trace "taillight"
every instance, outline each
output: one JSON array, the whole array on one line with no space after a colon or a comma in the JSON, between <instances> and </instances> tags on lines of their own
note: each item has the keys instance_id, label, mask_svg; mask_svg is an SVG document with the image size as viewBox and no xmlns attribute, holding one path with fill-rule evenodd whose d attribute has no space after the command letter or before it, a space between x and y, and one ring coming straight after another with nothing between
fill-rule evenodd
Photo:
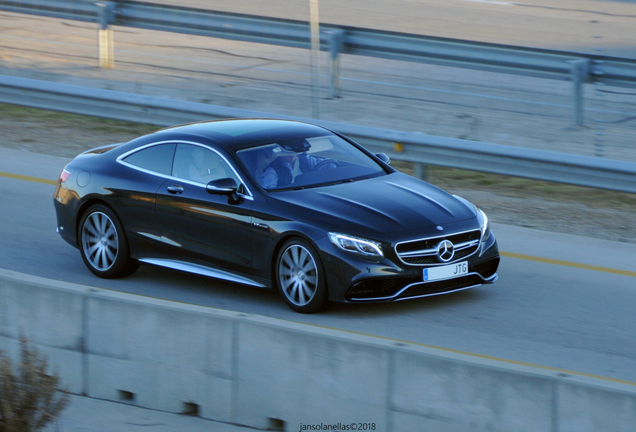
<instances>
[{"instance_id":1,"label":"taillight","mask_svg":"<svg viewBox=\"0 0 636 432\"><path fill-rule=\"evenodd\" d=\"M70 173L70 172L65 169L63 169L59 177L58 181L60 182L64 182L68 180L71 174Z\"/></svg>"}]
</instances>

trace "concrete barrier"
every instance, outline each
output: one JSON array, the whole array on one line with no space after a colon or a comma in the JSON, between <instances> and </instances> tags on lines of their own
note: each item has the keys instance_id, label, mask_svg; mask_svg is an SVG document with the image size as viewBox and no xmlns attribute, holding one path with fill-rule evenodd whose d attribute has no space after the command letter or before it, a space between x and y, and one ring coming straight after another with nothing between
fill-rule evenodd
<instances>
[{"instance_id":1,"label":"concrete barrier","mask_svg":"<svg viewBox=\"0 0 636 432\"><path fill-rule=\"evenodd\" d=\"M313 430L312 425L329 425L332 430L417 431L521 431L544 432L633 431L636 423L636 386L527 366L513 364L389 340L252 315L183 304L48 280L0 269L0 348L17 357L21 333L43 349L71 392L173 412L192 412L206 418L264 429L283 426L286 431Z\"/></svg>"}]
</instances>

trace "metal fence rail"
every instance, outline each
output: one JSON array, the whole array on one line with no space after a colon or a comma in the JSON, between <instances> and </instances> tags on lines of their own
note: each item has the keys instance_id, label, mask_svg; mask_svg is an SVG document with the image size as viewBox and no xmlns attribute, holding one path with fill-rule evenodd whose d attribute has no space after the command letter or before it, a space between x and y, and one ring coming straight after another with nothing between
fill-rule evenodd
<instances>
[{"instance_id":1,"label":"metal fence rail","mask_svg":"<svg viewBox=\"0 0 636 432\"><path fill-rule=\"evenodd\" d=\"M0 102L164 126L214 118L282 118L311 122L350 136L374 152L386 152L392 159L435 165L591 187L627 192L636 193L636 163L524 148L432 136L420 133L404 132L325 121L313 120L233 108L91 88L0 75ZM400 143L404 151L396 152L394 143Z\"/></svg>"},{"instance_id":2,"label":"metal fence rail","mask_svg":"<svg viewBox=\"0 0 636 432\"><path fill-rule=\"evenodd\" d=\"M583 84L592 82L621 87L636 88L636 61L613 57L475 42L323 24L321 28L321 48L331 52L331 79L333 96L339 93L338 58L340 53L474 69L573 82L573 122L580 126L584 123L582 88ZM0 10L99 23L103 31L110 25L117 25L222 38L300 48L310 48L310 31L308 22L263 17L130 1L101 2L95 3L73 0L0 0Z\"/></svg>"},{"instance_id":3,"label":"metal fence rail","mask_svg":"<svg viewBox=\"0 0 636 432\"><path fill-rule=\"evenodd\" d=\"M46 0L28 0L4 1L0 2L0 9L8 12L12 12L45 16L56 18L92 22L98 22L98 8L94 2L66 0L54 0L50 1Z\"/></svg>"}]
</instances>

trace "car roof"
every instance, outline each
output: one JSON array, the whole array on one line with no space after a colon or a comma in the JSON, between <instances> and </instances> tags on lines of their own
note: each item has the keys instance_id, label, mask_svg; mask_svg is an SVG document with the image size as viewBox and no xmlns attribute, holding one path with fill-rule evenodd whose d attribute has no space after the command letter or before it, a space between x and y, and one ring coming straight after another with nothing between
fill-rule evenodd
<instances>
[{"instance_id":1,"label":"car roof","mask_svg":"<svg viewBox=\"0 0 636 432\"><path fill-rule=\"evenodd\" d=\"M215 142L232 150L236 150L266 143L270 143L287 138L304 136L309 137L329 135L333 133L318 126L296 121L269 119L231 119L193 123L164 129L152 134L156 140L199 138Z\"/></svg>"}]
</instances>

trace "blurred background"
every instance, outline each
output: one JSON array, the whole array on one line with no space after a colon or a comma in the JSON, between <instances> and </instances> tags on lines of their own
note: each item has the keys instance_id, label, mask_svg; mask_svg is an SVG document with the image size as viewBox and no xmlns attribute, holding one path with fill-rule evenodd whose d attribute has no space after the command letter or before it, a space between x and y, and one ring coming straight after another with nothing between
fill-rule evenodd
<instances>
[{"instance_id":1,"label":"blurred background","mask_svg":"<svg viewBox=\"0 0 636 432\"><path fill-rule=\"evenodd\" d=\"M583 86L585 127L572 128L572 82L384 59L341 53L341 97L332 99L329 89L329 53L322 51L320 65L321 103L319 116L324 119L485 142L548 149L635 161L630 138L635 122L636 90L590 85ZM304 117L313 117L310 50L110 25L114 36L114 69L98 68L98 24L78 21L2 12L0 73L133 92ZM390 1L317 0L319 23L464 40L634 59L636 55L636 5L630 2L570 0L517 2L461 0L402 0ZM239 0L234 1L162 0L152 3L302 21L310 20L310 0L273 1Z\"/></svg>"}]
</instances>

